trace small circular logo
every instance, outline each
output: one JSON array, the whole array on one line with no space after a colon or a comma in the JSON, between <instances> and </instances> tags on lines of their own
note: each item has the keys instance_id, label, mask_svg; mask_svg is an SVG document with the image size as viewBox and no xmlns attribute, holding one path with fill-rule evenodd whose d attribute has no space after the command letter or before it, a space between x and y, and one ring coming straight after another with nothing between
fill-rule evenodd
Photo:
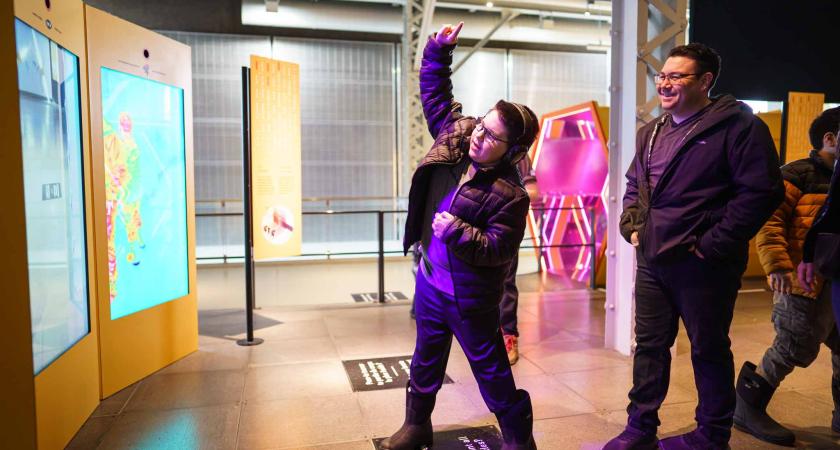
<instances>
[{"instance_id":1,"label":"small circular logo","mask_svg":"<svg viewBox=\"0 0 840 450\"><path fill-rule=\"evenodd\" d=\"M47 29L52 29L52 24L51 20L47 19L45 22Z\"/></svg>"},{"instance_id":2,"label":"small circular logo","mask_svg":"<svg viewBox=\"0 0 840 450\"><path fill-rule=\"evenodd\" d=\"M283 244L289 240L295 230L294 216L288 208L278 205L267 208L267 211L263 214L262 227L263 237L272 244L277 245Z\"/></svg>"}]
</instances>

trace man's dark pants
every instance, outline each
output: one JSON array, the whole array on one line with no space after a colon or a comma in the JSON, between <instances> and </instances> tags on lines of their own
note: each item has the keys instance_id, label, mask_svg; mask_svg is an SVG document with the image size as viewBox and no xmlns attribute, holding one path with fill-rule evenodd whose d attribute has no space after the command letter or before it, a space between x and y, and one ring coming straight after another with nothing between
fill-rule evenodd
<instances>
[{"instance_id":1,"label":"man's dark pants","mask_svg":"<svg viewBox=\"0 0 840 450\"><path fill-rule=\"evenodd\" d=\"M495 308L483 314L461 318L454 298L429 285L421 269L416 276L415 303L417 334L416 345L410 368L410 381L412 392L422 395L436 395L443 382L453 336L458 340L469 362L483 399L492 413L500 413L509 409L515 402L516 387L505 349L499 324L499 310Z\"/></svg>"},{"instance_id":2,"label":"man's dark pants","mask_svg":"<svg viewBox=\"0 0 840 450\"><path fill-rule=\"evenodd\" d=\"M629 394L628 425L645 433L655 433L659 425L658 410L666 396L670 380L671 358L670 348L674 344L678 328L678 320L682 318L691 346L691 357L699 400L695 415L699 430L715 443L727 443L730 437L735 401L733 356L730 347L729 330L732 320L734 306L745 266L704 260L692 254L685 254L663 263L647 263L638 251L635 289L636 343L633 371L633 386Z\"/></svg>"},{"instance_id":3,"label":"man's dark pants","mask_svg":"<svg viewBox=\"0 0 840 450\"><path fill-rule=\"evenodd\" d=\"M831 291L831 298L832 308L834 312L835 318L840 318L840 279L834 279L836 280L831 280L832 284ZM838 331L840 332L840 320L835 321Z\"/></svg>"},{"instance_id":4,"label":"man's dark pants","mask_svg":"<svg viewBox=\"0 0 840 450\"><path fill-rule=\"evenodd\" d=\"M511 266L505 280L504 291L500 305L500 321L502 330L505 335L510 335L519 336L517 324L518 293L518 289L516 285L516 276L519 256L517 252L511 264Z\"/></svg>"}]
</instances>

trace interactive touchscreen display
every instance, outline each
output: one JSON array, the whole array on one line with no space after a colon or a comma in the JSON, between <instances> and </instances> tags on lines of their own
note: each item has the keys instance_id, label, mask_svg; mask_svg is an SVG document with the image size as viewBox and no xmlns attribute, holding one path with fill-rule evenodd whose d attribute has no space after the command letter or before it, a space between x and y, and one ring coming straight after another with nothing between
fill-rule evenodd
<instances>
[{"instance_id":1,"label":"interactive touchscreen display","mask_svg":"<svg viewBox=\"0 0 840 450\"><path fill-rule=\"evenodd\" d=\"M182 89L134 75L102 67L101 81L106 202L106 221L110 306L112 320L185 296L189 291L184 106Z\"/></svg>"},{"instance_id":2,"label":"interactive touchscreen display","mask_svg":"<svg viewBox=\"0 0 840 450\"><path fill-rule=\"evenodd\" d=\"M79 58L16 18L15 28L21 123L27 245L34 367L36 375L88 333L90 329L89 314L85 220Z\"/></svg>"}]
</instances>

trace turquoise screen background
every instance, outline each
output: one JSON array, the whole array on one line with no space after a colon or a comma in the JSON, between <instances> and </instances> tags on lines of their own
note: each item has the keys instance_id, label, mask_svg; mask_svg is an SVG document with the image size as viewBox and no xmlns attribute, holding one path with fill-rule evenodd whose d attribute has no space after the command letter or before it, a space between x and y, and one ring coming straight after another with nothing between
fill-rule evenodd
<instances>
[{"instance_id":1,"label":"turquoise screen background","mask_svg":"<svg viewBox=\"0 0 840 450\"><path fill-rule=\"evenodd\" d=\"M104 152L106 185L106 224L111 315L112 320L185 296L189 291L185 146L183 90L166 84L103 67L101 71Z\"/></svg>"}]
</instances>

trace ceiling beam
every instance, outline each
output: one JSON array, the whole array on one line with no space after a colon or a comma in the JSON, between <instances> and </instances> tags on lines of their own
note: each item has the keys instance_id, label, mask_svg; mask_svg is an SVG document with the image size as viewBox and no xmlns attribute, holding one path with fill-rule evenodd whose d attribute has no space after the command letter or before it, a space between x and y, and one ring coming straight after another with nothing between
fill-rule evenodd
<instances>
[{"instance_id":1,"label":"ceiling beam","mask_svg":"<svg viewBox=\"0 0 840 450\"><path fill-rule=\"evenodd\" d=\"M502 16L499 22L474 46L470 50L452 69L452 74L454 74L472 55L485 46L494 34L503 26L519 15L519 13L515 11L511 11L503 11Z\"/></svg>"}]
</instances>

